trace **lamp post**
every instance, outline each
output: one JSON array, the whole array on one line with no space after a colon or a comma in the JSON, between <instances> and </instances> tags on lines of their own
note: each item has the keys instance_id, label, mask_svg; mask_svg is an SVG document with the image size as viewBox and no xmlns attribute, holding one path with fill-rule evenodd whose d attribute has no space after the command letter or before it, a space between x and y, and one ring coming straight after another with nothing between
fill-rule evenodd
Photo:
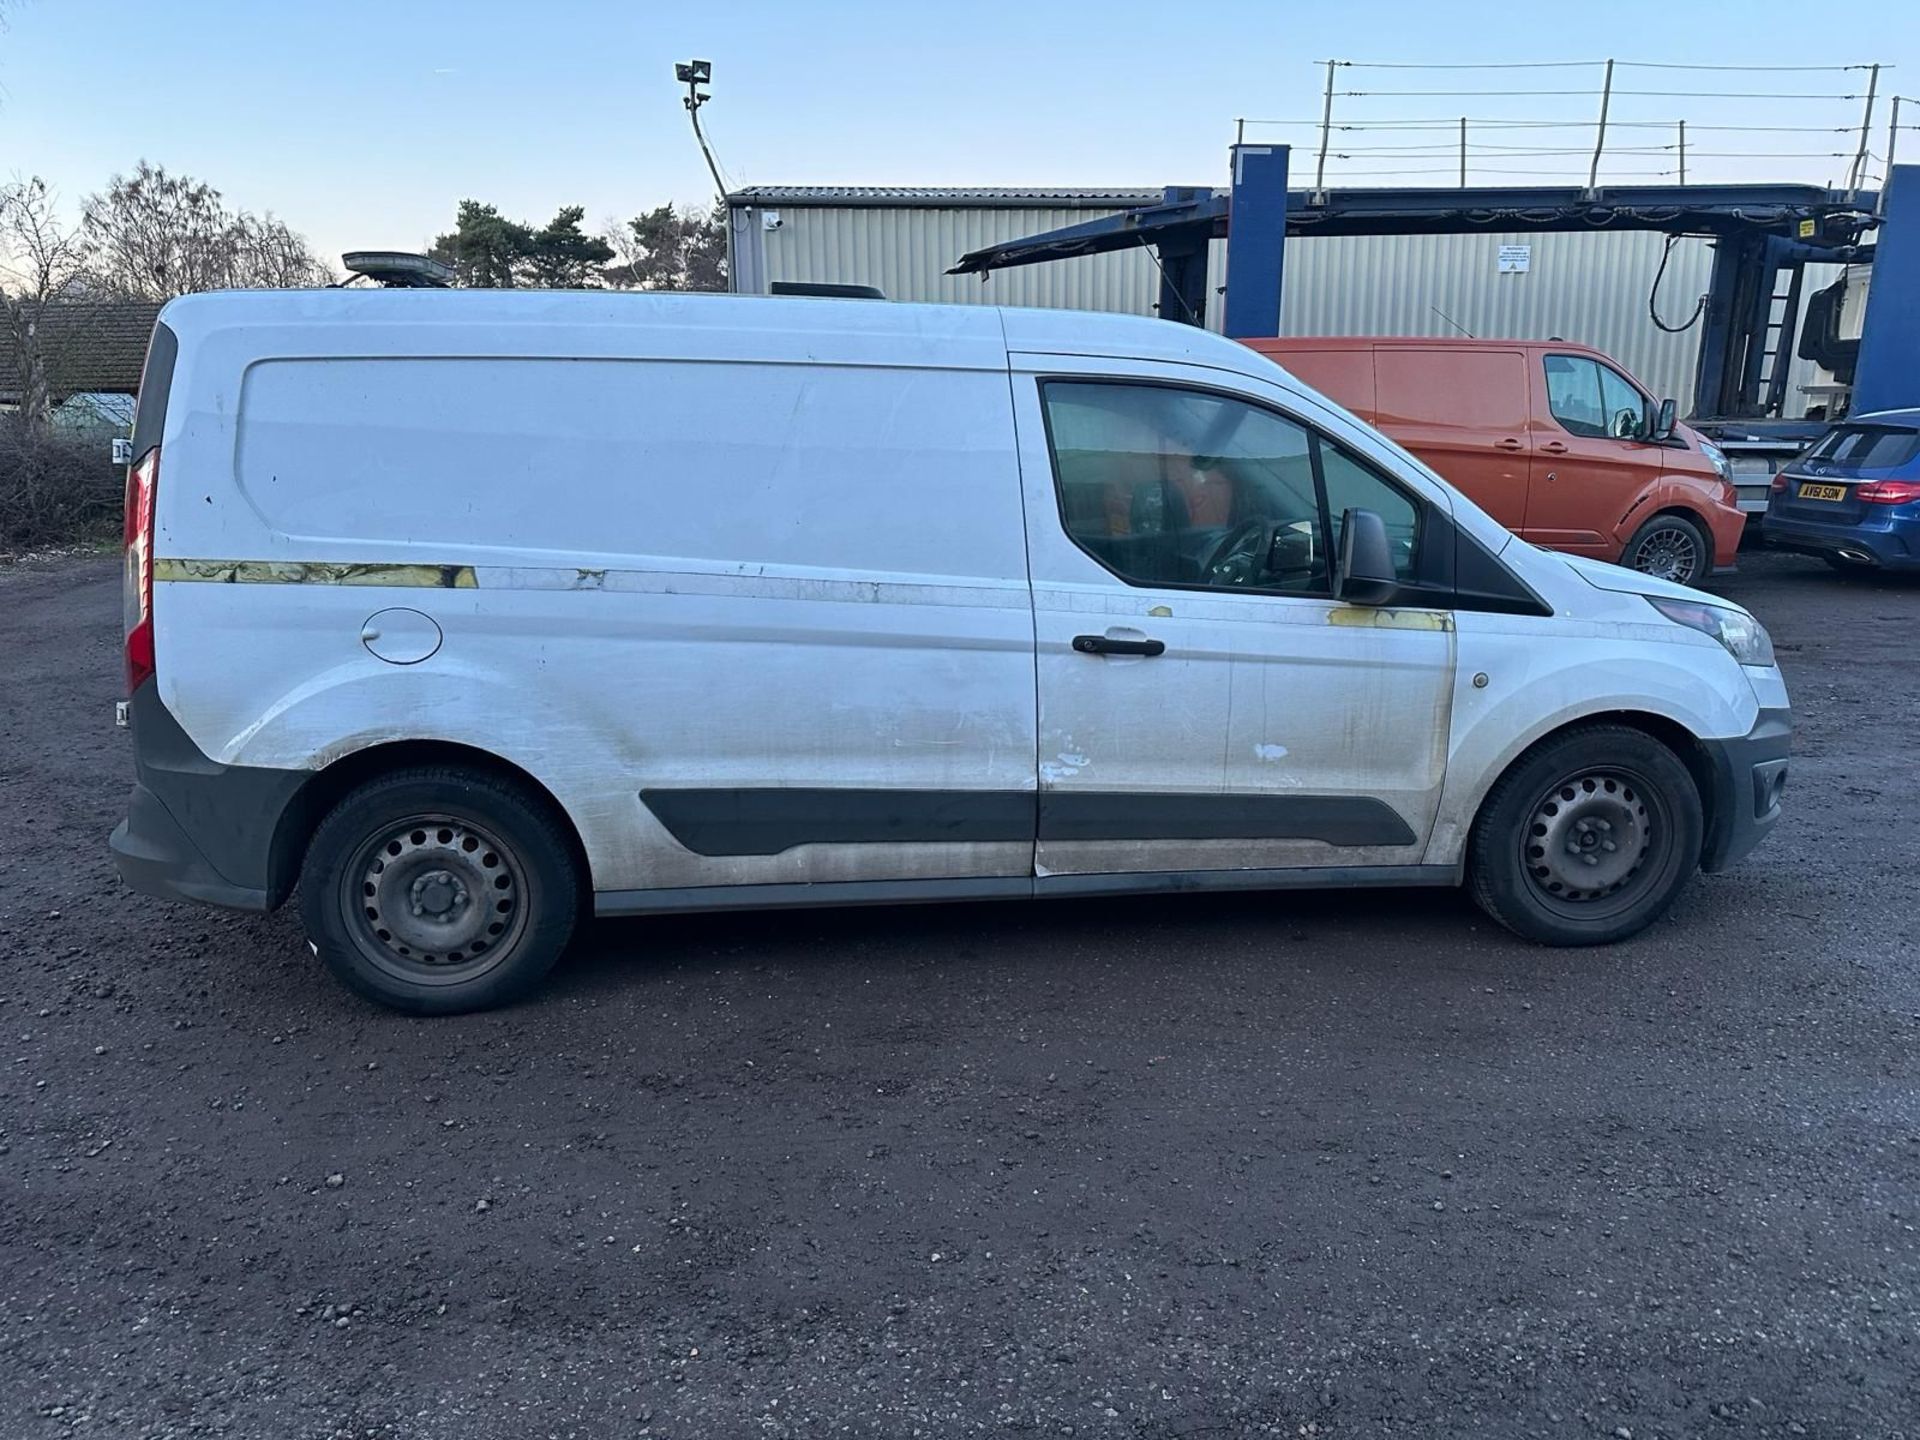
<instances>
[{"instance_id":1,"label":"lamp post","mask_svg":"<svg viewBox=\"0 0 1920 1440\"><path fill-rule=\"evenodd\" d=\"M726 187L699 120L699 108L712 97L699 87L711 84L712 66L711 61L697 59L674 64L676 79L687 86L687 94L682 101L690 117L694 132L715 185L717 198L724 202Z\"/></svg>"}]
</instances>

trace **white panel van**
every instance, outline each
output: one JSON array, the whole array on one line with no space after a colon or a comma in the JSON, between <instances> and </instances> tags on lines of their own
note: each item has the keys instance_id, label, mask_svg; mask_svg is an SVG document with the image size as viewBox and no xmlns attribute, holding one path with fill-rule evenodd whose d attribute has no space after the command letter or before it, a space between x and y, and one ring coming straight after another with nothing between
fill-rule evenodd
<instances>
[{"instance_id":1,"label":"white panel van","mask_svg":"<svg viewBox=\"0 0 1920 1440\"><path fill-rule=\"evenodd\" d=\"M419 1014L470 1010L521 995L551 967L584 914L1287 886L1461 884L1513 931L1552 944L1615 941L1658 918L1691 874L1744 856L1776 819L1788 761L1789 703L1765 630L1740 608L1646 576L1521 544L1417 461L1247 348L1191 327L1122 316L807 299L590 293L330 290L196 295L167 305L154 335L138 404L126 539L127 706L138 782L112 845L125 880L144 892L262 911L295 893L317 954L362 995Z\"/></svg>"}]
</instances>

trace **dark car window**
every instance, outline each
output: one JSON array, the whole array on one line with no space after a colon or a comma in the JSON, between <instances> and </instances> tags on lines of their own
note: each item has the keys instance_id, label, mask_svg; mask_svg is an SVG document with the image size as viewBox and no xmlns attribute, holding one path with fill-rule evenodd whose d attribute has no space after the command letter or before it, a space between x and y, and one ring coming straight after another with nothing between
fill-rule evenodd
<instances>
[{"instance_id":1,"label":"dark car window","mask_svg":"<svg viewBox=\"0 0 1920 1440\"><path fill-rule=\"evenodd\" d=\"M1598 366L1604 412L1609 435L1621 439L1642 439L1649 431L1647 400L1637 388L1611 368L1603 365Z\"/></svg>"},{"instance_id":2,"label":"dark car window","mask_svg":"<svg viewBox=\"0 0 1920 1440\"><path fill-rule=\"evenodd\" d=\"M1834 428L1808 451L1808 458L1835 465L1859 469L1882 469L1907 465L1920 457L1920 431L1886 426L1852 425Z\"/></svg>"},{"instance_id":3,"label":"dark car window","mask_svg":"<svg viewBox=\"0 0 1920 1440\"><path fill-rule=\"evenodd\" d=\"M1638 388L1612 368L1588 357L1550 354L1543 357L1549 408L1556 421L1570 433L1589 438L1645 439L1650 429L1647 399Z\"/></svg>"},{"instance_id":4,"label":"dark car window","mask_svg":"<svg viewBox=\"0 0 1920 1440\"><path fill-rule=\"evenodd\" d=\"M1277 589L1306 594L1327 594L1329 581L1308 431L1298 423L1230 397L1185 388L1136 383L1050 383L1043 389L1063 518L1075 541L1117 575L1135 584Z\"/></svg>"},{"instance_id":5,"label":"dark car window","mask_svg":"<svg viewBox=\"0 0 1920 1440\"><path fill-rule=\"evenodd\" d=\"M1237 398L1189 387L1120 381L1049 381L1042 387L1062 519L1075 543L1128 583L1326 596L1330 589L1329 558L1345 509L1366 508L1382 515L1398 570L1404 577L1414 574L1421 523L1417 504L1363 463L1300 422Z\"/></svg>"},{"instance_id":6,"label":"dark car window","mask_svg":"<svg viewBox=\"0 0 1920 1440\"><path fill-rule=\"evenodd\" d=\"M1344 513L1349 509L1369 509L1380 515L1387 530L1396 573L1404 581L1414 578L1419 533L1419 510L1414 502L1389 483L1373 469L1324 437L1317 437L1332 534L1337 538Z\"/></svg>"},{"instance_id":7,"label":"dark car window","mask_svg":"<svg viewBox=\"0 0 1920 1440\"><path fill-rule=\"evenodd\" d=\"M1601 439L1609 434L1601 381L1601 367L1590 358L1562 355L1549 355L1544 358L1549 408L1555 419L1571 434Z\"/></svg>"}]
</instances>

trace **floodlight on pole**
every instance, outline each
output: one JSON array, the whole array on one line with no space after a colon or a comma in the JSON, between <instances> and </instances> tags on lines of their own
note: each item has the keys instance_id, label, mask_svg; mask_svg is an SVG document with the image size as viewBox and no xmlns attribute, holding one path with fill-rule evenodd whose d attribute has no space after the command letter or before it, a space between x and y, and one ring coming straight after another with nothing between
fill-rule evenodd
<instances>
[{"instance_id":1,"label":"floodlight on pole","mask_svg":"<svg viewBox=\"0 0 1920 1440\"><path fill-rule=\"evenodd\" d=\"M699 108L712 97L699 87L712 83L712 63L707 60L696 59L688 62L677 62L674 67L676 79L688 88L683 103L690 117L695 135L716 187L717 199L725 201L726 186L699 120Z\"/></svg>"}]
</instances>

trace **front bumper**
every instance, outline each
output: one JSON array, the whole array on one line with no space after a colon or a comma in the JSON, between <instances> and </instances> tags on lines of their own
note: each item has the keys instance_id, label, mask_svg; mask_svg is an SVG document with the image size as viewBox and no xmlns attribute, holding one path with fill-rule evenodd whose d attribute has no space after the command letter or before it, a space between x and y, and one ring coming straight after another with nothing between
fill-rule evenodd
<instances>
[{"instance_id":1,"label":"front bumper","mask_svg":"<svg viewBox=\"0 0 1920 1440\"><path fill-rule=\"evenodd\" d=\"M1712 788L1710 818L1701 861L1702 871L1721 871L1751 853L1779 819L1791 744L1791 710L1762 708L1753 729L1744 737L1702 741L1710 763Z\"/></svg>"},{"instance_id":2,"label":"front bumper","mask_svg":"<svg viewBox=\"0 0 1920 1440\"><path fill-rule=\"evenodd\" d=\"M1746 512L1734 506L1714 505L1706 517L1714 550L1712 574L1729 574L1736 571L1739 551L1749 522Z\"/></svg>"}]
</instances>

